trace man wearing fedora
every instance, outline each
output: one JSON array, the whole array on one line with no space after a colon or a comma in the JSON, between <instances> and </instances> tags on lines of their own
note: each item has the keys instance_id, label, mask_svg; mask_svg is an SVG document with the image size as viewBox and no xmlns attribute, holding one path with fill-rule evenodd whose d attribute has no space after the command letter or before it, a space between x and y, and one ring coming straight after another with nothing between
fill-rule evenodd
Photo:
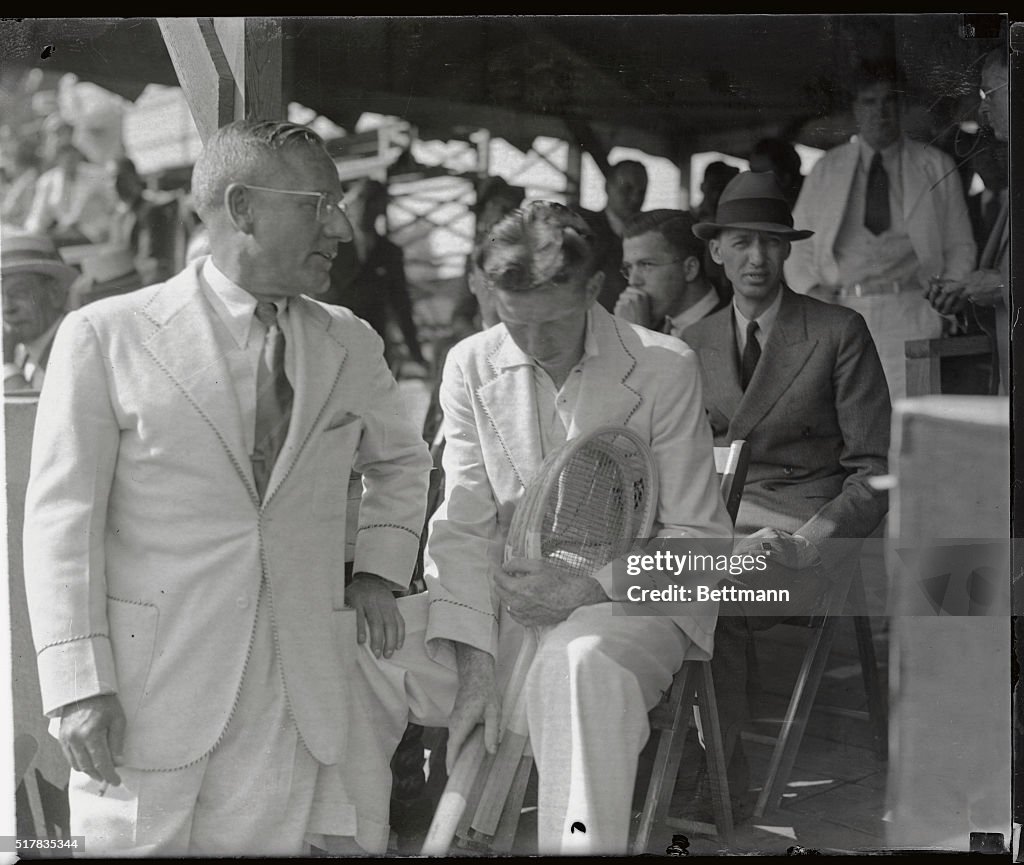
<instances>
[{"instance_id":1,"label":"man wearing fedora","mask_svg":"<svg viewBox=\"0 0 1024 865\"><path fill-rule=\"evenodd\" d=\"M52 241L47 236L23 232L5 231L2 240L2 248L4 383L4 392L37 391L41 388L55 333L65 314L69 287L78 275L77 271L64 263Z\"/></svg>"},{"instance_id":2,"label":"man wearing fedora","mask_svg":"<svg viewBox=\"0 0 1024 865\"><path fill-rule=\"evenodd\" d=\"M732 305L687 328L682 337L697 353L704 381L704 399L716 446L744 438L751 446L750 463L735 528L736 554L769 554L769 567L763 572L749 572L762 588L789 589L791 603L785 607L727 602L721 604L712 662L723 732L728 738L750 714L748 695L756 684L748 681L748 653L752 631L770 627L786 616L809 614L832 583L852 578L862 540L874 530L887 511L886 495L869 487L869 480L886 473L891 404L879 358L863 318L857 312L794 293L782 280L791 242L807 239L813 232L795 229L788 204L772 173L744 172L728 184L720 200L714 222L697 223L692 231L708 243L711 256L721 265L735 292ZM730 788L742 807L749 778L739 736L729 772Z\"/></svg>"}]
</instances>

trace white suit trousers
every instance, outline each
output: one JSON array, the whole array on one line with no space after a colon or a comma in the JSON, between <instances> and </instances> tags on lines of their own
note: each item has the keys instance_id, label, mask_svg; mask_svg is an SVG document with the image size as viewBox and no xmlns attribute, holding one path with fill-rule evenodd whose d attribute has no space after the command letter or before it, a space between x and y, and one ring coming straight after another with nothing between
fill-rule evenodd
<instances>
[{"instance_id":1,"label":"white suit trousers","mask_svg":"<svg viewBox=\"0 0 1024 865\"><path fill-rule=\"evenodd\" d=\"M638 756L649 736L648 712L658 703L684 659L690 640L669 617L612 615L612 603L581 607L543 637L526 683L529 733L539 773L538 848L540 855L602 855L626 853ZM574 823L582 823L586 831L571 832Z\"/></svg>"},{"instance_id":2,"label":"white suit trousers","mask_svg":"<svg viewBox=\"0 0 1024 865\"><path fill-rule=\"evenodd\" d=\"M276 653L265 584L260 592L252 649L234 713L214 751L188 767L169 771L147 771L119 765L122 784L99 795L100 785L83 773L72 771L69 785L70 833L84 836L86 856L150 857L268 855L301 855L309 850L304 842L319 766L302 742L288 710Z\"/></svg>"}]
</instances>

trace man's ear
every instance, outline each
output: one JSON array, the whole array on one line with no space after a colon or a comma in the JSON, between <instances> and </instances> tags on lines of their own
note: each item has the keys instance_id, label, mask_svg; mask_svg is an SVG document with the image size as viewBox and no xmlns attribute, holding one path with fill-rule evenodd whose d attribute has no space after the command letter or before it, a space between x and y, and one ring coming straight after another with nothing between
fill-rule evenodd
<instances>
[{"instance_id":1,"label":"man's ear","mask_svg":"<svg viewBox=\"0 0 1024 865\"><path fill-rule=\"evenodd\" d=\"M244 184L238 183L232 183L226 189L224 195L224 209L228 219L235 228L242 233L251 234L253 230L254 218L252 210L252 201L248 190Z\"/></svg>"},{"instance_id":2,"label":"man's ear","mask_svg":"<svg viewBox=\"0 0 1024 865\"><path fill-rule=\"evenodd\" d=\"M702 264L700 260L697 256L691 255L685 258L683 262L684 272L684 277L687 283L694 282L700 275L702 268Z\"/></svg>"},{"instance_id":3,"label":"man's ear","mask_svg":"<svg viewBox=\"0 0 1024 865\"><path fill-rule=\"evenodd\" d=\"M788 259L791 253L792 245L790 241L785 241L784 246L782 257L782 262Z\"/></svg>"},{"instance_id":4,"label":"man's ear","mask_svg":"<svg viewBox=\"0 0 1024 865\"><path fill-rule=\"evenodd\" d=\"M720 265L724 264L721 255L721 247L719 237L713 237L707 241L709 252L713 261Z\"/></svg>"},{"instance_id":5,"label":"man's ear","mask_svg":"<svg viewBox=\"0 0 1024 865\"><path fill-rule=\"evenodd\" d=\"M586 284L586 289L591 301L595 299L600 292L605 280L605 272L602 270L598 270L589 277Z\"/></svg>"}]
</instances>

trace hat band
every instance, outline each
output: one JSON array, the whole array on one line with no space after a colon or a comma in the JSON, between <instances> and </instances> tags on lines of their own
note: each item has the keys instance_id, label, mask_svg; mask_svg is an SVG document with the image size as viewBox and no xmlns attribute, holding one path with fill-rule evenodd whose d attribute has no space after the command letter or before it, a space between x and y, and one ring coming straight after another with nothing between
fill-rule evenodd
<instances>
[{"instance_id":1,"label":"hat band","mask_svg":"<svg viewBox=\"0 0 1024 865\"><path fill-rule=\"evenodd\" d=\"M793 223L792 215L785 201L774 198L745 198L736 199L719 204L715 222L720 225L751 223L771 223L784 225L792 229Z\"/></svg>"}]
</instances>

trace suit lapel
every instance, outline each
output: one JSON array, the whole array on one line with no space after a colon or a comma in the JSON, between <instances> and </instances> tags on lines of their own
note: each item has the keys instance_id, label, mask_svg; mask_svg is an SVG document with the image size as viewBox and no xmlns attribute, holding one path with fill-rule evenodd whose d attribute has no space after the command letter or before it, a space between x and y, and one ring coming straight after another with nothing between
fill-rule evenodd
<instances>
[{"instance_id":1,"label":"suit lapel","mask_svg":"<svg viewBox=\"0 0 1024 865\"><path fill-rule=\"evenodd\" d=\"M524 356L503 326L499 331L499 342L486 359L495 378L478 387L477 395L516 477L524 488L534 476L542 460L542 450L532 366L523 362Z\"/></svg>"},{"instance_id":2,"label":"suit lapel","mask_svg":"<svg viewBox=\"0 0 1024 865\"><path fill-rule=\"evenodd\" d=\"M800 298L784 286L782 300L777 318L754 374L732 419L729 430L729 440L744 439L776 403L792 383L817 344L817 340L808 338L804 313Z\"/></svg>"},{"instance_id":3,"label":"suit lapel","mask_svg":"<svg viewBox=\"0 0 1024 865\"><path fill-rule=\"evenodd\" d=\"M313 430L331 396L338 387L347 354L337 331L340 327L328 313L304 297L298 296L289 301L289 316L296 347L297 384L295 388L295 399L287 437L274 466L264 498L264 507L287 476L307 445Z\"/></svg>"},{"instance_id":4,"label":"suit lapel","mask_svg":"<svg viewBox=\"0 0 1024 865\"><path fill-rule=\"evenodd\" d=\"M168 282L149 302L142 312L156 325L156 330L143 344L160 368L170 377L189 403L210 426L254 498L256 494L251 465L245 446L239 405L233 388L225 387L224 383L231 381L230 371L221 350L216 328L223 329L223 325L203 294L198 277L199 263ZM226 340L232 338L225 332L220 336Z\"/></svg>"},{"instance_id":5,"label":"suit lapel","mask_svg":"<svg viewBox=\"0 0 1024 865\"><path fill-rule=\"evenodd\" d=\"M593 336L599 353L587 359L583 367L582 379L572 423L567 435L570 440L605 425L614 424L626 425L642 403L642 394L631 385L630 379L637 363L627 344L623 329L627 326L595 304L591 308L587 326L593 327Z\"/></svg>"},{"instance_id":6,"label":"suit lapel","mask_svg":"<svg viewBox=\"0 0 1024 865\"><path fill-rule=\"evenodd\" d=\"M702 358L702 369L705 380L704 397L707 402L712 402L726 418L734 418L743 397L737 354L732 309L733 305L729 304L705 319L707 330L698 350Z\"/></svg>"}]
</instances>

